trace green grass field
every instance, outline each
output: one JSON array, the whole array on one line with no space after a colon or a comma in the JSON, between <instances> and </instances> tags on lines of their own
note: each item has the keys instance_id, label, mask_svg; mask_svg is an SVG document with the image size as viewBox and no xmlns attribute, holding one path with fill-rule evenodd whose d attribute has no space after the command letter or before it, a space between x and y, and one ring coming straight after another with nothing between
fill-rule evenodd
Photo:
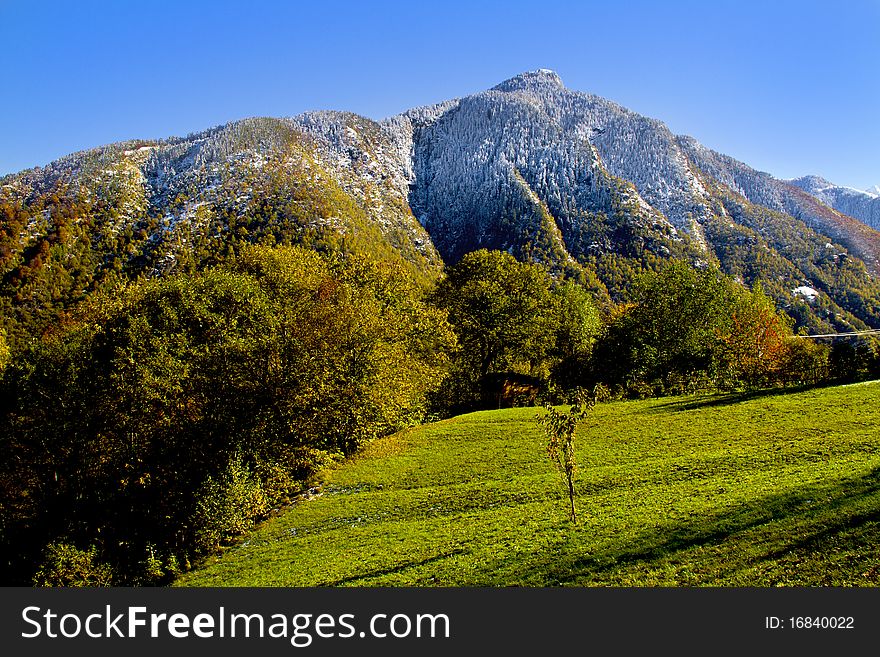
<instances>
[{"instance_id":1,"label":"green grass field","mask_svg":"<svg viewBox=\"0 0 880 657\"><path fill-rule=\"evenodd\" d=\"M479 412L414 429L373 443L357 458L329 474L321 497L298 505L266 523L239 544L177 580L180 586L551 586L565 585L700 586L880 585L880 382L797 392L674 398L601 404L579 431L578 524L568 521L565 487L545 453L545 441L533 408Z\"/></svg>"}]
</instances>

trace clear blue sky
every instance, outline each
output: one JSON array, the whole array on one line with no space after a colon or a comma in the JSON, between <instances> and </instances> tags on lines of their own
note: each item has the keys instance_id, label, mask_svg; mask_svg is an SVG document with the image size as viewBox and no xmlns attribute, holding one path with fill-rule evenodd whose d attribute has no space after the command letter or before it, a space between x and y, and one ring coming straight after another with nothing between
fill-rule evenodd
<instances>
[{"instance_id":1,"label":"clear blue sky","mask_svg":"<svg viewBox=\"0 0 880 657\"><path fill-rule=\"evenodd\" d=\"M345 109L378 119L412 107L483 90L522 71L544 67L556 70L569 88L599 94L643 114L663 120L674 132L692 135L705 144L782 178L817 173L835 182L861 188L880 183L880 0L817 2L810 0L737 0L562 2L551 0L489 2L449 0L429 2L276 2L174 1L126 2L0 0L0 85L0 174L46 163L69 152L125 139L181 135L247 116L288 116L312 109Z\"/></svg>"}]
</instances>

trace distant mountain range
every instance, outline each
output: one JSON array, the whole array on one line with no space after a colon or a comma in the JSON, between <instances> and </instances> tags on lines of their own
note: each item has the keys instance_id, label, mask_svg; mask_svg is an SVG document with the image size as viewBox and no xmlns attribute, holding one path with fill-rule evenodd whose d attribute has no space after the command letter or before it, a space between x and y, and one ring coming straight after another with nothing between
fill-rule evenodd
<instances>
[{"instance_id":1,"label":"distant mountain range","mask_svg":"<svg viewBox=\"0 0 880 657\"><path fill-rule=\"evenodd\" d=\"M524 73L474 95L408 111L378 122L347 112L312 112L289 118L248 118L183 138L123 142L71 155L50 164L0 179L0 275L0 309L11 332L36 303L59 310L81 301L108 278L162 274L217 263L245 242L297 242L323 249L366 250L380 257L401 259L427 281L470 250L495 247L547 265L552 271L579 279L606 300L625 301L635 276L671 258L683 258L700 267L716 266L749 286L758 281L801 326L813 330L880 327L880 196L835 186L815 177L784 181L707 148L691 138L673 135L662 122L639 115L601 97L566 89L556 72L545 69Z\"/></svg>"},{"instance_id":2,"label":"distant mountain range","mask_svg":"<svg viewBox=\"0 0 880 657\"><path fill-rule=\"evenodd\" d=\"M826 205L842 213L858 219L867 225L875 229L880 229L880 186L874 186L865 191L836 185L818 176L806 176L789 181L794 185L806 191Z\"/></svg>"}]
</instances>

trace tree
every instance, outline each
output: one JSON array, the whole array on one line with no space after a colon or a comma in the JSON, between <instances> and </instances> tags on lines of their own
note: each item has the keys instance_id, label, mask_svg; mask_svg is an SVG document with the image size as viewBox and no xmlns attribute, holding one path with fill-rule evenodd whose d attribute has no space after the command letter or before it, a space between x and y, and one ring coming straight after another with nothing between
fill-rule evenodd
<instances>
[{"instance_id":1,"label":"tree","mask_svg":"<svg viewBox=\"0 0 880 657\"><path fill-rule=\"evenodd\" d=\"M787 341L784 362L782 370L783 382L787 384L815 384L829 378L829 358L831 350L829 345L816 342L808 338L794 337Z\"/></svg>"},{"instance_id":2,"label":"tree","mask_svg":"<svg viewBox=\"0 0 880 657\"><path fill-rule=\"evenodd\" d=\"M586 288L572 281L564 281L553 289L556 305L557 324L553 354L560 360L587 356L590 352L594 342L601 329L602 323L600 315L593 301L593 297Z\"/></svg>"},{"instance_id":3,"label":"tree","mask_svg":"<svg viewBox=\"0 0 880 657\"><path fill-rule=\"evenodd\" d=\"M661 271L644 276L639 282L633 302L620 310L612 320L596 346L594 367L598 379L620 386L639 384L666 390L674 389L700 373L713 376L719 365L717 347L720 333L725 326L737 293L735 283L714 269L698 270L678 261Z\"/></svg>"},{"instance_id":4,"label":"tree","mask_svg":"<svg viewBox=\"0 0 880 657\"><path fill-rule=\"evenodd\" d=\"M552 280L546 270L537 265L519 262L507 252L480 250L466 255L448 271L446 278L439 283L433 297L435 303L448 311L450 321L458 338L460 363L465 363L475 380L489 373L513 369L525 369L528 374L540 369L554 344L555 306L551 291Z\"/></svg>"},{"instance_id":5,"label":"tree","mask_svg":"<svg viewBox=\"0 0 880 657\"><path fill-rule=\"evenodd\" d=\"M6 341L6 332L0 327L0 374L2 372L8 362L10 358L10 351L8 345Z\"/></svg>"},{"instance_id":6,"label":"tree","mask_svg":"<svg viewBox=\"0 0 880 657\"><path fill-rule=\"evenodd\" d=\"M507 252L480 250L465 255L438 284L432 297L434 304L447 311L458 340L453 376L449 379L445 403L459 411L473 406L481 399L484 405L494 396L486 391L503 375L518 376L544 386L553 372L562 378L575 361L588 355L600 323L599 315L588 291L573 281L557 281L540 265L519 262ZM563 360L567 363L565 367L557 367Z\"/></svg>"},{"instance_id":7,"label":"tree","mask_svg":"<svg viewBox=\"0 0 880 657\"><path fill-rule=\"evenodd\" d=\"M559 386L567 390L583 385L587 377L594 343L602 328L602 320L591 295L584 287L571 281L565 281L555 287L553 292L557 305L557 322L555 344L551 353L554 359L551 370L551 379Z\"/></svg>"},{"instance_id":8,"label":"tree","mask_svg":"<svg viewBox=\"0 0 880 657\"><path fill-rule=\"evenodd\" d=\"M719 330L721 358L732 380L741 382L749 389L771 384L782 379L784 367L788 353L788 343L792 334L790 319L778 311L770 298L765 295L759 282L751 292L743 290L737 297L727 327Z\"/></svg>"},{"instance_id":9,"label":"tree","mask_svg":"<svg viewBox=\"0 0 880 657\"><path fill-rule=\"evenodd\" d=\"M543 428L548 439L547 454L556 468L562 475L566 484L570 506L570 518L573 523L577 521L575 498L574 480L577 470L575 443L575 436L578 425L594 407L603 390L597 387L593 396L587 396L583 391L579 391L575 402L567 412L558 411L550 404L545 405L545 414L539 417L539 421Z\"/></svg>"}]
</instances>

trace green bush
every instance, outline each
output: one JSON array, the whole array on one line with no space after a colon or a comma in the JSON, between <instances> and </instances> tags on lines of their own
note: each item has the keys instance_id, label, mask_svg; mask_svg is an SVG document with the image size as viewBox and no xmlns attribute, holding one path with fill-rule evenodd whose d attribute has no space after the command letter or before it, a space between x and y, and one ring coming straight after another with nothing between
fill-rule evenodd
<instances>
[{"instance_id":1,"label":"green bush","mask_svg":"<svg viewBox=\"0 0 880 657\"><path fill-rule=\"evenodd\" d=\"M829 357L830 376L836 380L845 381L857 381L880 377L880 342L875 339L860 338L855 340L836 340L831 347Z\"/></svg>"},{"instance_id":2,"label":"green bush","mask_svg":"<svg viewBox=\"0 0 880 657\"><path fill-rule=\"evenodd\" d=\"M791 321L776 309L758 284L751 292L714 269L698 270L678 261L657 273L646 275L641 279L632 303L620 306L612 315L594 349L591 370L584 382L602 381L635 397L663 394L681 394L712 387L730 388L737 387L754 388L778 383L785 358L787 340L791 334Z\"/></svg>"},{"instance_id":3,"label":"green bush","mask_svg":"<svg viewBox=\"0 0 880 657\"><path fill-rule=\"evenodd\" d=\"M794 337L788 341L785 359L782 372L784 382L790 384L815 384L828 379L829 375L829 363L830 349L827 345L815 342L811 339Z\"/></svg>"},{"instance_id":4,"label":"green bush","mask_svg":"<svg viewBox=\"0 0 880 657\"><path fill-rule=\"evenodd\" d=\"M99 562L96 547L92 547L88 550L81 550L73 545L61 542L48 544L45 550L42 561L32 580L35 586L56 587L103 587L110 586L113 581L111 566Z\"/></svg>"},{"instance_id":5,"label":"green bush","mask_svg":"<svg viewBox=\"0 0 880 657\"><path fill-rule=\"evenodd\" d=\"M256 521L265 517L270 508L270 502L260 481L243 462L240 455L236 455L229 463L226 469L217 476L208 476L197 495L197 503L192 525L195 529L194 548L207 552L252 529Z\"/></svg>"}]
</instances>

